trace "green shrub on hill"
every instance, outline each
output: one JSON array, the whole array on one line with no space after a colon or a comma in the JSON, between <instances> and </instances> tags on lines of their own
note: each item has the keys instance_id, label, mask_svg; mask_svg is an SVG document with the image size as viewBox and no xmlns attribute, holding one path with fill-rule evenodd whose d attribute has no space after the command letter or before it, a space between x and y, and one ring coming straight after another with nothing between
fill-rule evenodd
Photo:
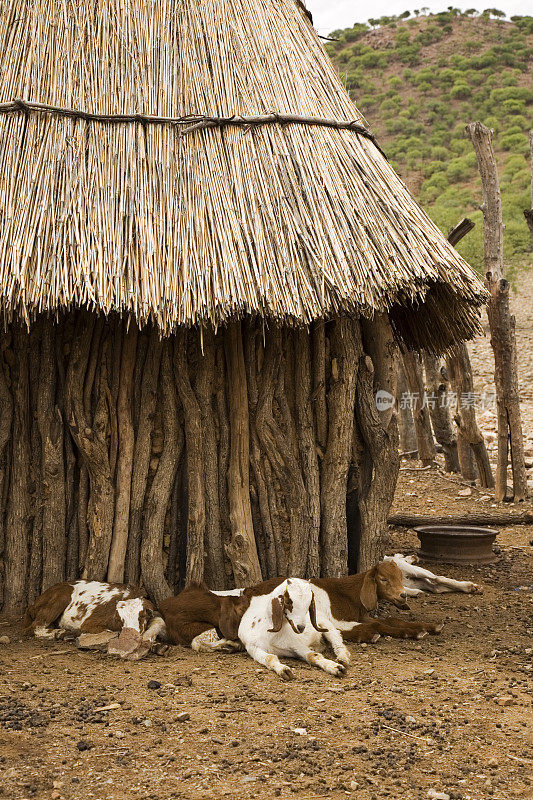
<instances>
[{"instance_id":1,"label":"green shrub on hill","mask_svg":"<svg viewBox=\"0 0 533 800\"><path fill-rule=\"evenodd\" d=\"M502 206L505 227L504 250L506 259L517 259L529 252L530 236L522 213L529 204L530 175L528 131L532 126L533 92L529 76L533 65L533 17L513 17L511 22L504 21L497 9L488 9L480 15L472 9L462 12L450 6L447 11L431 16L402 14L398 17L382 17L334 34L339 41L328 44L328 51L343 72L346 84L398 173L410 185L413 176L419 200L445 233L464 216L469 215L478 223L474 231L459 244L458 249L476 268L482 269L483 251L480 183L474 151L465 134L465 124L477 119L494 130L493 142L500 171ZM393 29L392 44L389 32L380 47L379 28ZM370 26L378 30L369 35Z\"/></svg>"}]
</instances>

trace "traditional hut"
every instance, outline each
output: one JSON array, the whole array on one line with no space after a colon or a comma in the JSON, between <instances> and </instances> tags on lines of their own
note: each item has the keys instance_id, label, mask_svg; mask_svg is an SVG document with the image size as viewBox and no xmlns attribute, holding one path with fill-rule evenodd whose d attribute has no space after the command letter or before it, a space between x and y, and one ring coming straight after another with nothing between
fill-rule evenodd
<instances>
[{"instance_id":1,"label":"traditional hut","mask_svg":"<svg viewBox=\"0 0 533 800\"><path fill-rule=\"evenodd\" d=\"M395 415L386 402L376 411L375 391L394 393L394 344L438 352L476 333L484 288L409 194L351 101L299 3L282 0L2 0L0 18L0 306L2 310L0 389L0 544L4 611L18 612L46 586L65 577L142 581L157 600L191 578L222 587L278 574L338 574L377 558L398 469Z\"/></svg>"}]
</instances>

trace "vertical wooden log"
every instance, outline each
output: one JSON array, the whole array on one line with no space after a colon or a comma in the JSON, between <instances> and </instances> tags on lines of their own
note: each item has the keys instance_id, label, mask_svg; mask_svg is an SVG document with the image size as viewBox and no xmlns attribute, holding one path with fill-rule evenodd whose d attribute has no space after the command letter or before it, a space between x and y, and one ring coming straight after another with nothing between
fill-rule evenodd
<instances>
[{"instance_id":1,"label":"vertical wooden log","mask_svg":"<svg viewBox=\"0 0 533 800\"><path fill-rule=\"evenodd\" d=\"M5 538L6 516L6 509L9 483L10 461L10 450L8 446L12 433L13 411L13 400L10 388L10 381L8 364L4 357L4 353L8 350L11 341L11 334L6 332L0 332L0 608L2 608L4 593ZM10 349L9 353L12 358L12 353Z\"/></svg>"},{"instance_id":2,"label":"vertical wooden log","mask_svg":"<svg viewBox=\"0 0 533 800\"><path fill-rule=\"evenodd\" d=\"M510 446L514 497L515 501L525 500L527 493L527 485L521 416L519 402L515 330L515 321L510 312L509 301L509 285L503 275L503 226L498 175L492 143L491 130L477 122L465 126L475 150L482 182L484 229L484 256L487 288L490 294L488 306L488 316L495 362L495 379L498 414L498 458L495 489L495 499L500 502L505 498L507 487L508 438Z\"/></svg>"},{"instance_id":3,"label":"vertical wooden log","mask_svg":"<svg viewBox=\"0 0 533 800\"><path fill-rule=\"evenodd\" d=\"M182 487L182 458L177 468L170 502L170 538L166 576L170 587L173 593L177 593L179 589L180 575L180 566L179 559L181 532L181 503L180 503Z\"/></svg>"},{"instance_id":4,"label":"vertical wooden log","mask_svg":"<svg viewBox=\"0 0 533 800\"><path fill-rule=\"evenodd\" d=\"M245 360L247 376L250 422L250 461L257 491L257 498L264 542L264 561L261 565L264 578L279 575L277 565L276 540L276 534L270 508L268 486L266 478L264 459L261 453L259 438L257 432L257 408L259 400L259 387L257 371L257 355L256 351L257 337L259 332L256 324L249 320L246 324L245 349ZM272 385L272 394L275 389Z\"/></svg>"},{"instance_id":5,"label":"vertical wooden log","mask_svg":"<svg viewBox=\"0 0 533 800\"><path fill-rule=\"evenodd\" d=\"M399 356L397 360L398 376L398 409L399 413L398 418L399 428L400 448L403 454L414 454L413 457L418 457L418 447L411 405L408 401L410 394L402 359Z\"/></svg>"},{"instance_id":6,"label":"vertical wooden log","mask_svg":"<svg viewBox=\"0 0 533 800\"><path fill-rule=\"evenodd\" d=\"M42 472L42 452L41 437L38 424L38 402L40 391L40 368L42 317L33 321L29 333L29 390L30 406L29 410L30 428L30 481L29 488L30 496L29 500L31 516L30 525L30 561L27 588L27 602L32 604L40 594L43 571L43 495Z\"/></svg>"},{"instance_id":7,"label":"vertical wooden log","mask_svg":"<svg viewBox=\"0 0 533 800\"><path fill-rule=\"evenodd\" d=\"M422 354L426 379L426 390L428 398L428 405L435 438L442 447L445 461L445 472L457 473L460 469L457 448L457 440L453 432L449 410L446 401L447 397L446 382L442 379L441 368L441 359L425 350Z\"/></svg>"},{"instance_id":8,"label":"vertical wooden log","mask_svg":"<svg viewBox=\"0 0 533 800\"><path fill-rule=\"evenodd\" d=\"M114 526L108 568L108 581L120 583L124 581L125 565L129 528L130 506L134 445L134 431L132 413L133 374L137 349L138 327L134 321L127 330L125 324L121 352L120 375L117 399L118 439L118 451L116 477L116 492Z\"/></svg>"},{"instance_id":9,"label":"vertical wooden log","mask_svg":"<svg viewBox=\"0 0 533 800\"><path fill-rule=\"evenodd\" d=\"M135 441L131 484L129 532L126 559L125 577L128 582L135 584L139 582L140 574L140 559L143 522L143 514L149 469L151 450L151 437L157 397L157 391L161 360L162 344L157 329L152 327L142 375L138 424L137 433Z\"/></svg>"},{"instance_id":10,"label":"vertical wooden log","mask_svg":"<svg viewBox=\"0 0 533 800\"><path fill-rule=\"evenodd\" d=\"M371 478L359 499L360 521L359 559L358 570L365 571L382 559L386 543L387 525L387 517L393 500L399 468L398 435L396 416L393 407L390 416L378 414L374 400L375 394L374 369L372 359L368 356L362 356L359 361L357 376L356 407L357 427L363 442L366 457L371 459ZM388 357L383 350L379 362Z\"/></svg>"},{"instance_id":11,"label":"vertical wooden log","mask_svg":"<svg viewBox=\"0 0 533 800\"><path fill-rule=\"evenodd\" d=\"M321 520L320 499L320 477L316 445L316 437L312 405L311 406L312 380L310 336L306 329L300 329L293 332L295 357L294 361L295 379L295 403L298 440L310 518L310 538L307 548L308 552L306 574L317 577L320 573L320 524Z\"/></svg>"},{"instance_id":12,"label":"vertical wooden log","mask_svg":"<svg viewBox=\"0 0 533 800\"><path fill-rule=\"evenodd\" d=\"M92 335L94 328L94 315L81 313L77 322L75 339L72 347L66 380L66 412L72 435L86 463L90 478L90 492L88 515L90 536L84 572L84 576L96 580L102 580L106 577L113 523L114 507L114 491L111 479L106 437L109 417L107 375L109 355L109 341L102 352L94 421L91 427L86 417L83 401L83 386L89 358Z\"/></svg>"},{"instance_id":13,"label":"vertical wooden log","mask_svg":"<svg viewBox=\"0 0 533 800\"><path fill-rule=\"evenodd\" d=\"M66 381L65 364L65 357L68 353L72 336L73 314L65 314L58 320L55 336L55 366L57 371L56 404L62 415L63 431L62 430L65 494L65 526L67 542L67 548L65 574L68 581L77 578L81 572L84 562L80 560L79 522L78 517L80 505L79 498L80 470L80 463L81 459L77 460L72 437L65 413L65 385ZM83 552L85 558L86 546Z\"/></svg>"},{"instance_id":14,"label":"vertical wooden log","mask_svg":"<svg viewBox=\"0 0 533 800\"><path fill-rule=\"evenodd\" d=\"M162 393L162 404L164 443L158 466L146 501L145 528L141 551L141 570L144 583L149 594L157 604L172 593L164 575L163 550L165 520L174 485L177 468L183 445L183 433L178 421L178 411L171 357L171 342L167 338L163 345L160 380Z\"/></svg>"},{"instance_id":15,"label":"vertical wooden log","mask_svg":"<svg viewBox=\"0 0 533 800\"><path fill-rule=\"evenodd\" d=\"M231 530L227 478L229 467L230 447L229 415L226 394L226 374L223 334L219 330L216 340L216 401L218 436L218 483L219 497L220 531L221 538L224 543L229 543L231 538ZM231 567L225 558L225 585L231 582Z\"/></svg>"},{"instance_id":16,"label":"vertical wooden log","mask_svg":"<svg viewBox=\"0 0 533 800\"><path fill-rule=\"evenodd\" d=\"M449 372L454 376L454 388L457 393L458 405L455 421L462 437L470 446L476 462L480 485L489 488L495 486L488 454L482 434L476 422L475 406L473 401L474 397L474 390L472 369L467 348L464 343L460 343L450 350L448 357Z\"/></svg>"},{"instance_id":17,"label":"vertical wooden log","mask_svg":"<svg viewBox=\"0 0 533 800\"><path fill-rule=\"evenodd\" d=\"M61 412L56 402L56 324L53 319L43 319L41 361L37 415L42 447L43 519L43 560L42 591L65 578L67 544L66 531L66 512L63 425Z\"/></svg>"},{"instance_id":18,"label":"vertical wooden log","mask_svg":"<svg viewBox=\"0 0 533 800\"><path fill-rule=\"evenodd\" d=\"M326 359L325 328L326 324L324 320L319 320L312 324L312 358L313 376L312 395L315 418L317 442L323 456L327 442L327 419L328 421L326 398L326 368L325 370Z\"/></svg>"},{"instance_id":19,"label":"vertical wooden log","mask_svg":"<svg viewBox=\"0 0 533 800\"><path fill-rule=\"evenodd\" d=\"M26 595L29 560L29 542L31 517L29 488L30 460L30 418L28 361L29 335L23 322L18 321L13 324L13 347L14 355L12 373L13 414L12 437L12 457L11 486L7 516L5 550L5 577L4 610L6 614L18 615L23 612L27 599Z\"/></svg>"},{"instance_id":20,"label":"vertical wooden log","mask_svg":"<svg viewBox=\"0 0 533 800\"><path fill-rule=\"evenodd\" d=\"M208 327L203 330L203 354L199 352L199 361L197 375L197 396L200 409L203 440L203 454L205 489L206 523L206 565L209 585L215 588L225 588L224 550L220 524L218 451L217 447L213 398L216 387L215 358L215 340L212 329Z\"/></svg>"},{"instance_id":21,"label":"vertical wooden log","mask_svg":"<svg viewBox=\"0 0 533 800\"><path fill-rule=\"evenodd\" d=\"M273 426L272 430L281 464L279 475L288 513L290 525L289 570L290 575L301 577L305 575L308 558L309 545L313 540L317 531L313 531L310 513L310 504L300 462L296 428L287 397L285 382L286 368L284 364L280 371L275 391L275 395L281 424ZM271 463L275 466L278 461L271 458Z\"/></svg>"},{"instance_id":22,"label":"vertical wooden log","mask_svg":"<svg viewBox=\"0 0 533 800\"><path fill-rule=\"evenodd\" d=\"M413 399L412 410L417 441L417 446L419 458L425 466L433 463L436 453L428 407L424 403L424 394L425 394L421 363L419 354L411 351L402 352L403 365L409 389Z\"/></svg>"},{"instance_id":23,"label":"vertical wooden log","mask_svg":"<svg viewBox=\"0 0 533 800\"><path fill-rule=\"evenodd\" d=\"M347 482L353 435L356 378L358 361L362 348L359 322L342 316L332 324L331 343L332 372L331 383L327 397L328 411L328 433L327 444L322 466L321 507L322 560L321 571L324 576L339 576L346 573L348 552L346 510Z\"/></svg>"},{"instance_id":24,"label":"vertical wooden log","mask_svg":"<svg viewBox=\"0 0 533 800\"><path fill-rule=\"evenodd\" d=\"M472 448L466 437L466 432L459 427L457 427L457 436L458 458L460 467L460 471L465 481L474 482L477 478L478 472ZM462 384L461 376L455 372L458 369L460 360L451 358L449 353L446 359L446 371L449 377L453 391L456 397L460 398L460 393L457 388Z\"/></svg>"},{"instance_id":25,"label":"vertical wooden log","mask_svg":"<svg viewBox=\"0 0 533 800\"><path fill-rule=\"evenodd\" d=\"M191 384L187 356L187 331L179 327L174 344L174 371L176 384L183 409L187 466L188 498L187 549L186 583L203 581L204 575L205 540L206 521L203 439L200 408Z\"/></svg>"},{"instance_id":26,"label":"vertical wooden log","mask_svg":"<svg viewBox=\"0 0 533 800\"><path fill-rule=\"evenodd\" d=\"M224 333L224 340L229 390L230 440L230 459L228 475L228 490L232 536L228 554L232 563L235 583L238 586L248 586L261 581L262 578L254 535L250 501L249 465L250 441L247 385L243 351L241 324L237 320L229 323Z\"/></svg>"}]
</instances>

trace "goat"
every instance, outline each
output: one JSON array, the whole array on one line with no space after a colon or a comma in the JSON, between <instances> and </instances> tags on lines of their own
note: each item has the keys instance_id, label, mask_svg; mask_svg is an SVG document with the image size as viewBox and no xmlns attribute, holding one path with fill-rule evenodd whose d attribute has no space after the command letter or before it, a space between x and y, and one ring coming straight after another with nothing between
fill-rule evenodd
<instances>
[{"instance_id":1,"label":"goat","mask_svg":"<svg viewBox=\"0 0 533 800\"><path fill-rule=\"evenodd\" d=\"M438 633L443 629L443 624L408 622L398 618L375 619L369 617L369 612L376 609L380 601L390 602L400 609L409 609L406 599L407 593L403 586L401 569L393 562L382 562L366 572L339 578L315 578L310 580L315 599L316 607L320 617L331 621L334 627L341 632L344 640L358 642L376 642L382 634L400 638L408 638L421 639L429 633L434 634ZM248 596L259 595L274 591L282 582L283 578L272 578L249 589L233 591L248 594Z\"/></svg>"},{"instance_id":2,"label":"goat","mask_svg":"<svg viewBox=\"0 0 533 800\"><path fill-rule=\"evenodd\" d=\"M238 635L246 650L252 658L274 672L284 680L294 679L294 674L290 668L279 661L279 656L298 658L339 678L346 670L350 661L349 653L342 640L342 636L327 615L318 612L312 586L308 581L296 578L282 580L271 592L259 592L263 584L244 590L243 597L249 599L249 605L242 617L238 630ZM323 637L330 643L335 653L337 662L326 658L315 649L321 645Z\"/></svg>"},{"instance_id":3,"label":"goat","mask_svg":"<svg viewBox=\"0 0 533 800\"><path fill-rule=\"evenodd\" d=\"M48 639L62 639L69 633L99 633L106 630L120 631L124 628L131 628L141 634L144 641L153 644L163 626L163 620L152 604L139 589L122 584L112 584L95 581L78 580L73 582L62 582L49 587L26 611L24 626L28 632L33 632L36 637Z\"/></svg>"},{"instance_id":4,"label":"goat","mask_svg":"<svg viewBox=\"0 0 533 800\"><path fill-rule=\"evenodd\" d=\"M402 572L403 584L407 595L414 597L424 592L439 594L453 592L476 593L483 593L483 587L470 581L459 581L443 576L437 575L419 566L415 566L417 556L405 556L398 553L393 556L385 556L385 561L396 563Z\"/></svg>"},{"instance_id":5,"label":"goat","mask_svg":"<svg viewBox=\"0 0 533 800\"><path fill-rule=\"evenodd\" d=\"M217 595L209 590L202 584L191 584L176 596L167 598L158 605L165 623L166 637L170 642L187 646L198 652L211 652L215 651L232 652L243 648L238 639L238 629L242 617L250 601L239 592L235 595Z\"/></svg>"}]
</instances>

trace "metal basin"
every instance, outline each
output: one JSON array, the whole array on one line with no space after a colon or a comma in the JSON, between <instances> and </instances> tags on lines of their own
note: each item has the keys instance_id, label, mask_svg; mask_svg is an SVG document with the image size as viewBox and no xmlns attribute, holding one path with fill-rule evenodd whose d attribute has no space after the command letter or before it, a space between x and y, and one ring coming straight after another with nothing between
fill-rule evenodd
<instances>
[{"instance_id":1,"label":"metal basin","mask_svg":"<svg viewBox=\"0 0 533 800\"><path fill-rule=\"evenodd\" d=\"M493 562L496 558L492 550L492 545L497 535L497 530L479 527L434 525L436 526L422 526L414 528L417 534L421 544L419 555L422 559L435 560L455 564L481 564Z\"/></svg>"}]
</instances>

